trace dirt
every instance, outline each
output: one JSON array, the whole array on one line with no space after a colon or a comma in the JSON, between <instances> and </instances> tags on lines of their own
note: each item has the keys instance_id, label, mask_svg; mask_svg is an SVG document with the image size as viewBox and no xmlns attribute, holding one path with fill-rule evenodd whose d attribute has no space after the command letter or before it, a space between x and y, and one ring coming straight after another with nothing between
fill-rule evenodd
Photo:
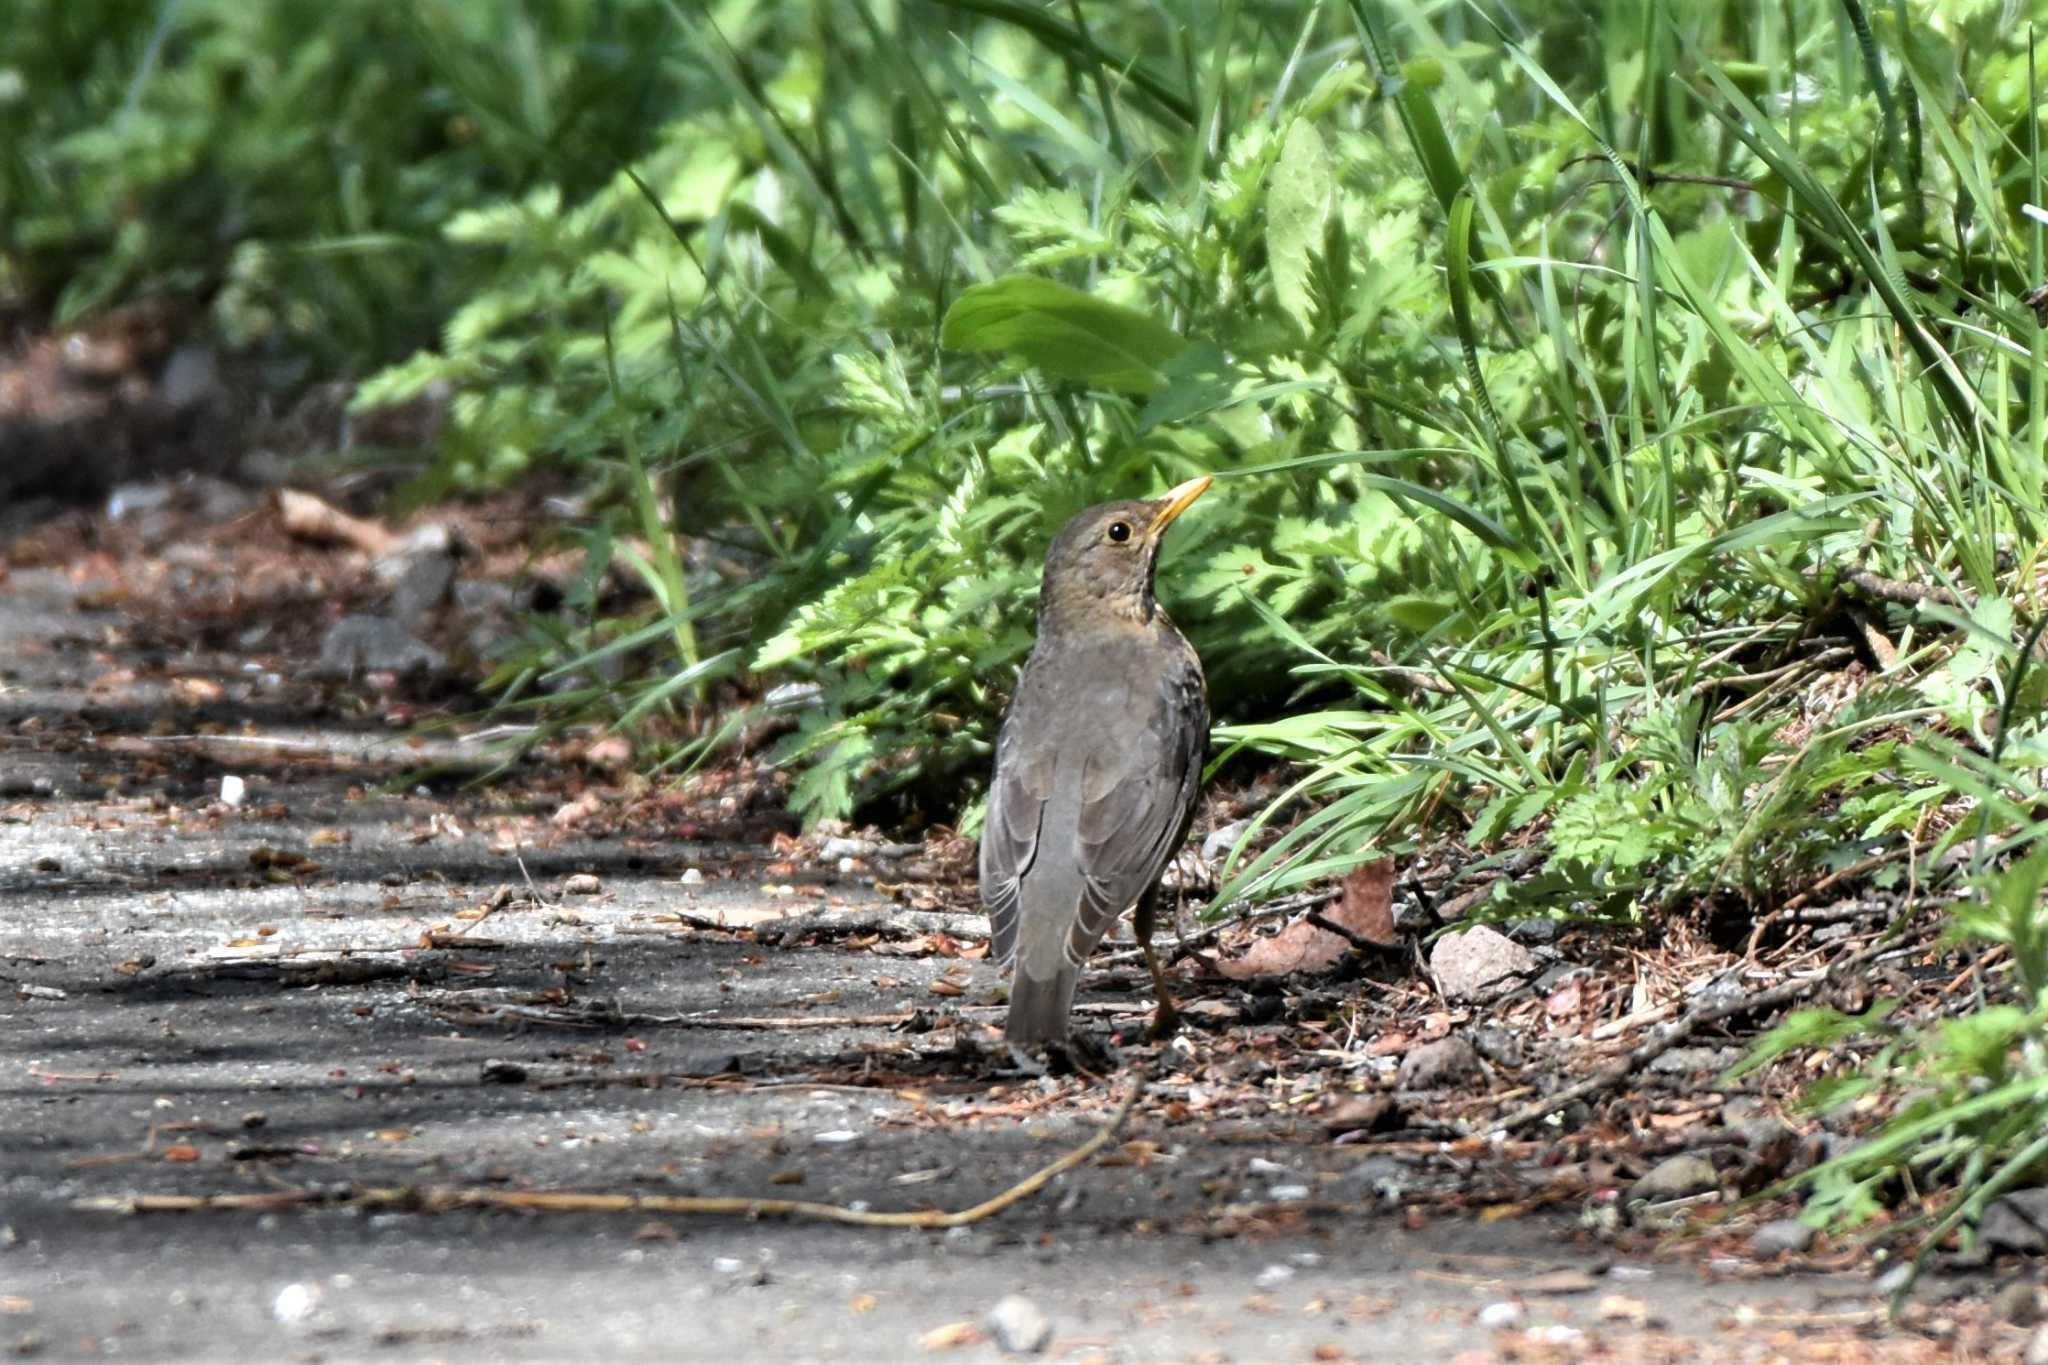
<instances>
[{"instance_id":1,"label":"dirt","mask_svg":"<svg viewBox=\"0 0 2048 1365\"><path fill-rule=\"evenodd\" d=\"M1282 983L1234 983L1200 966L1214 938L1180 955L1193 1026L1162 1053L1136 1040L1151 1003L1142 968L1114 960L1084 984L1086 1008L1124 1064L1110 1076L1017 1074L995 1043L1000 993L956 847L849 831L794 840L760 810L774 786L738 772L675 793L635 785L586 737L472 787L484 746L413 726L466 703L427 682L310 679L319 619L344 609L350 561L307 554L293 572L333 575L314 610L240 579L242 615L206 609L236 553L179 523L142 549L96 536L44 539L0 584L0 1346L51 1359L994 1359L990 1306L1021 1293L1050 1321L1050 1355L1066 1360L1941 1359L2017 1353L2028 1334L1985 1311L1988 1280L1934 1282L1900 1325L1886 1322L1869 1259L1847 1245L1760 1260L1742 1251L1757 1213L1706 1225L1715 1201L1679 1201L1659 1219L1623 1208L1630 1181L1668 1153L1725 1147L1730 1096L1680 1069L1626 1122L1602 1108L1498 1138L1458 1116L1497 1113L1530 1087L1526 1066L1460 1064L1437 1091L1397 1094L1393 1070L1413 1048L1494 1025L1510 1008L1434 1002L1408 959ZM1110 1149L1002 1214L949 1231L864 1229L796 1219L478 1210L447 1192L794 1199L872 1210L967 1209L1086 1141L1148 1067L1157 1078ZM225 1200L193 1213L129 1212L165 1195ZM248 502L220 521L250 542L264 505ZM407 1186L420 1192L416 1211L365 1195ZM1719 1152L1732 1190L1752 1156ZM1547 1011L1570 979L1513 1007Z\"/></svg>"}]
</instances>

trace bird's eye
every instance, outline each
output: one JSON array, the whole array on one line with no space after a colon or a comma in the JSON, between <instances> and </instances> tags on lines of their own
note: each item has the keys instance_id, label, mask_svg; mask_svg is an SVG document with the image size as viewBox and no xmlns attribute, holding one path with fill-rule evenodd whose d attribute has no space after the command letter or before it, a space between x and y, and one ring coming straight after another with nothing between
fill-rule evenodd
<instances>
[{"instance_id":1,"label":"bird's eye","mask_svg":"<svg viewBox=\"0 0 2048 1365\"><path fill-rule=\"evenodd\" d=\"M1118 520L1110 523L1107 529L1107 535L1110 541L1121 544L1127 541L1131 534L1131 526L1126 521Z\"/></svg>"}]
</instances>

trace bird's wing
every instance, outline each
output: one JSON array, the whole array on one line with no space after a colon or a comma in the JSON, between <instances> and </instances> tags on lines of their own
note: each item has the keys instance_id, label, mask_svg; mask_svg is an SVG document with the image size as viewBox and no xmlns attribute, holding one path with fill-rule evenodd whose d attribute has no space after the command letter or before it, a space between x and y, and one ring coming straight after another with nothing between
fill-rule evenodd
<instances>
[{"instance_id":1,"label":"bird's wing","mask_svg":"<svg viewBox=\"0 0 2048 1365\"><path fill-rule=\"evenodd\" d=\"M1080 910L1064 948L1068 960L1078 966L1083 963L1120 915L1153 885L1184 838L1193 812L1208 735L1208 719L1200 670L1191 652L1160 681L1157 702L1144 726L1124 744L1097 749L1084 759L1075 853L1085 881Z\"/></svg>"},{"instance_id":2,"label":"bird's wing","mask_svg":"<svg viewBox=\"0 0 2048 1365\"><path fill-rule=\"evenodd\" d=\"M1046 804L1052 797L1056 771L1056 752L1044 745L1033 751L1021 742L1035 696L1027 675L999 734L996 763L979 850L980 893L991 922L991 961L1008 963L1015 953L1022 879L1036 859Z\"/></svg>"}]
</instances>

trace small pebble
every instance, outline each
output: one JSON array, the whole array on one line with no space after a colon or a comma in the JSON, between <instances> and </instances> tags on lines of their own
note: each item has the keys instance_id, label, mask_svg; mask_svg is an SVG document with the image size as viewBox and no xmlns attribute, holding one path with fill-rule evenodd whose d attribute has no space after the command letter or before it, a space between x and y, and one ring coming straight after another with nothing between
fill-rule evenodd
<instances>
[{"instance_id":1,"label":"small pebble","mask_svg":"<svg viewBox=\"0 0 2048 1365\"><path fill-rule=\"evenodd\" d=\"M588 873L577 873L566 878L563 883L563 893L569 895L582 895L586 896L599 894L603 889L602 881L598 876Z\"/></svg>"},{"instance_id":2,"label":"small pebble","mask_svg":"<svg viewBox=\"0 0 2048 1365\"><path fill-rule=\"evenodd\" d=\"M1585 1333L1580 1329L1563 1323L1550 1323L1531 1328L1526 1335L1532 1342L1548 1345L1570 1347L1582 1343Z\"/></svg>"},{"instance_id":3,"label":"small pebble","mask_svg":"<svg viewBox=\"0 0 2048 1365\"><path fill-rule=\"evenodd\" d=\"M1763 1224L1751 1237L1749 1247L1751 1254L1759 1258L1767 1258L1787 1253L1798 1254L1807 1251L1814 1241L1815 1230L1798 1219L1782 1219Z\"/></svg>"},{"instance_id":4,"label":"small pebble","mask_svg":"<svg viewBox=\"0 0 2048 1365\"><path fill-rule=\"evenodd\" d=\"M703 883L704 875L700 869L695 867L689 867L680 875L680 883L684 885L698 885Z\"/></svg>"},{"instance_id":5,"label":"small pebble","mask_svg":"<svg viewBox=\"0 0 2048 1365\"><path fill-rule=\"evenodd\" d=\"M725 1256L714 1258L712 1268L715 1273L737 1282L755 1285L764 1285L770 1282L769 1268L765 1261L748 1262L736 1257Z\"/></svg>"},{"instance_id":6,"label":"small pebble","mask_svg":"<svg viewBox=\"0 0 2048 1365\"><path fill-rule=\"evenodd\" d=\"M1255 1276L1254 1286L1262 1291L1276 1288L1292 1280L1297 1272L1289 1265L1275 1263L1266 1267Z\"/></svg>"},{"instance_id":7,"label":"small pebble","mask_svg":"<svg viewBox=\"0 0 2048 1365\"><path fill-rule=\"evenodd\" d=\"M1482 1308L1479 1315L1479 1326L1489 1329L1503 1329L1517 1327L1524 1319L1524 1309L1520 1303L1512 1301L1497 1301Z\"/></svg>"},{"instance_id":8,"label":"small pebble","mask_svg":"<svg viewBox=\"0 0 2048 1365\"><path fill-rule=\"evenodd\" d=\"M985 1328L1004 1352L1011 1354L1037 1354L1043 1352L1052 1340L1052 1326L1042 1310L1031 1300L1021 1295L1011 1294L1001 1299L989 1310L984 1323Z\"/></svg>"},{"instance_id":9,"label":"small pebble","mask_svg":"<svg viewBox=\"0 0 2048 1365\"><path fill-rule=\"evenodd\" d=\"M1628 1197L1631 1201L1643 1200L1655 1203L1713 1191L1719 1189L1719 1176L1712 1162L1695 1154L1686 1153L1670 1157L1660 1162L1631 1186Z\"/></svg>"},{"instance_id":10,"label":"small pebble","mask_svg":"<svg viewBox=\"0 0 2048 1365\"><path fill-rule=\"evenodd\" d=\"M2018 1327L2031 1327L2041 1322L2043 1317L2043 1308L2040 1289L2031 1281L2019 1280L2006 1285L1991 1299L1990 1312L1995 1320L2008 1323Z\"/></svg>"},{"instance_id":11,"label":"small pebble","mask_svg":"<svg viewBox=\"0 0 2048 1365\"><path fill-rule=\"evenodd\" d=\"M317 1286L294 1282L280 1290L273 1301L272 1309L274 1317L286 1327L296 1327L304 1324L315 1312L321 1295Z\"/></svg>"},{"instance_id":12,"label":"small pebble","mask_svg":"<svg viewBox=\"0 0 2048 1365\"><path fill-rule=\"evenodd\" d=\"M1398 1070L1397 1085L1402 1089L1436 1089L1451 1086L1475 1074L1479 1068L1478 1056L1472 1044L1460 1037L1451 1036L1417 1046L1404 1055Z\"/></svg>"},{"instance_id":13,"label":"small pebble","mask_svg":"<svg viewBox=\"0 0 2048 1365\"><path fill-rule=\"evenodd\" d=\"M220 780L219 797L222 803L231 808L239 808L246 798L246 787L243 778L233 775L225 775Z\"/></svg>"}]
</instances>

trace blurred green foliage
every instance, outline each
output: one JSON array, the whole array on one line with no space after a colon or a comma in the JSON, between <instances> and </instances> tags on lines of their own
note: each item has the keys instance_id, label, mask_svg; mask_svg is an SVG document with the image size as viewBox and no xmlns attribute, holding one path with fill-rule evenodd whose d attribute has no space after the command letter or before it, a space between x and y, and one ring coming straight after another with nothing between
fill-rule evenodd
<instances>
[{"instance_id":1,"label":"blurred green foliage","mask_svg":"<svg viewBox=\"0 0 2048 1365\"><path fill-rule=\"evenodd\" d=\"M496 264L457 249L441 231L460 212L543 186L580 199L639 152L676 94L658 59L673 20L660 2L533 0L496 5L433 0L402 4L241 3L237 0L18 0L9 7L0 76L0 292L63 321L133 296L167 292L206 301L224 338L310 363L307 373L366 372L433 340L448 314L496 276Z\"/></svg>"}]
</instances>

